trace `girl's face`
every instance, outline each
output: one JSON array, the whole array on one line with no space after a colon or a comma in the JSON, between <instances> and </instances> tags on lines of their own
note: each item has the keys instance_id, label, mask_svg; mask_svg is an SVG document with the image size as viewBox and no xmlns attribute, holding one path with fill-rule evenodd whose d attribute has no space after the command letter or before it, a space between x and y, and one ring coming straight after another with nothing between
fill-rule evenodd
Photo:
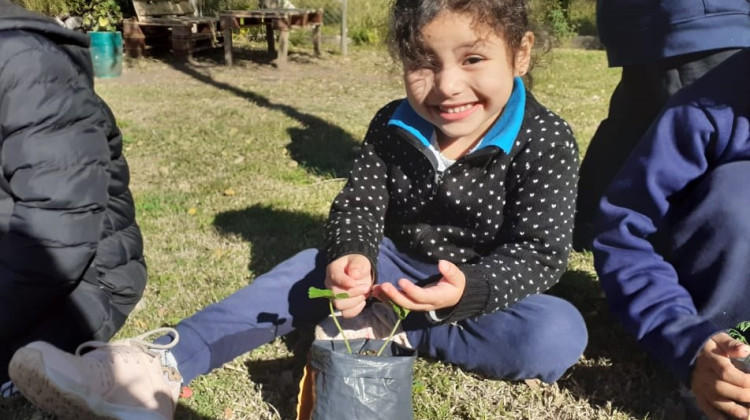
<instances>
[{"instance_id":1,"label":"girl's face","mask_svg":"<svg viewBox=\"0 0 750 420\"><path fill-rule=\"evenodd\" d=\"M514 77L523 75L528 70L533 37L530 32L525 35L517 52L511 54L504 39L489 27L482 25L476 27L471 16L444 11L424 27L421 32L425 47L433 59L434 69L405 69L404 75L407 97L413 109L437 128L437 138L442 147L458 141L468 145L477 142L499 117L509 99L513 86Z\"/></svg>"}]
</instances>

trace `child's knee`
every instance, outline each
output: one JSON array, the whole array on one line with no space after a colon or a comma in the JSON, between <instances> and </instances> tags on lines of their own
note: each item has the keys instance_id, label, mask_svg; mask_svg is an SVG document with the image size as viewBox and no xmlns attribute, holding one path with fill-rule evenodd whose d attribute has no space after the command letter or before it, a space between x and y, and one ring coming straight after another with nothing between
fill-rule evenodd
<instances>
[{"instance_id":1,"label":"child's knee","mask_svg":"<svg viewBox=\"0 0 750 420\"><path fill-rule=\"evenodd\" d=\"M571 366L580 358L588 342L588 334L585 322L579 311L571 304L564 300L555 298L546 305L547 311L540 318L529 333L525 342L525 350L530 358L537 360L553 360L562 365Z\"/></svg>"}]
</instances>

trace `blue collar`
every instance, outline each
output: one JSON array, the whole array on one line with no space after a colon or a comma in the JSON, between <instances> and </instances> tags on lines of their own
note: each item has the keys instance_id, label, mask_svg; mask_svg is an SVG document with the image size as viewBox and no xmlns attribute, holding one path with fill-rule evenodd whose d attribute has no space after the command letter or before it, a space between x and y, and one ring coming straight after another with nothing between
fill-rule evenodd
<instances>
[{"instance_id":1,"label":"blue collar","mask_svg":"<svg viewBox=\"0 0 750 420\"><path fill-rule=\"evenodd\" d=\"M492 146L498 147L508 155L518 134L523 120L526 99L524 83L520 77L515 77L513 89L507 104L500 116L487 133L476 149ZM403 128L426 146L430 146L430 139L435 129L433 125L414 111L407 100L403 100L387 124Z\"/></svg>"}]
</instances>

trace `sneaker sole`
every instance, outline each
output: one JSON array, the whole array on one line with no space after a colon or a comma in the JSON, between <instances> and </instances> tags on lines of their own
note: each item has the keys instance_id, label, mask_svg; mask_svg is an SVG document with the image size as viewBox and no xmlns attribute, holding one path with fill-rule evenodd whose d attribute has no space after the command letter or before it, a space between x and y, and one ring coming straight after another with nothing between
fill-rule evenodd
<instances>
[{"instance_id":1,"label":"sneaker sole","mask_svg":"<svg viewBox=\"0 0 750 420\"><path fill-rule=\"evenodd\" d=\"M9 374L23 395L37 407L43 411L54 414L61 420L80 420L84 419L101 420L164 420L162 416L156 413L143 410L132 411L115 406L108 405L99 399L88 399L76 393L65 390L64 381L55 379L55 374L46 370L42 352L33 348L25 347L16 351L9 365Z\"/></svg>"}]
</instances>

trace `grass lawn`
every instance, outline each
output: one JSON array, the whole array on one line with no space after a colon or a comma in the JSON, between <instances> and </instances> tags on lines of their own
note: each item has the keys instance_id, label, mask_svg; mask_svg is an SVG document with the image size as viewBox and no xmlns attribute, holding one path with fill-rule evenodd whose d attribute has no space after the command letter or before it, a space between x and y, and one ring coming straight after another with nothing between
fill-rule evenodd
<instances>
[{"instance_id":1,"label":"grass lawn","mask_svg":"<svg viewBox=\"0 0 750 420\"><path fill-rule=\"evenodd\" d=\"M236 67L216 65L220 53L200 58L207 66L195 67L148 59L130 62L120 78L97 81L97 91L111 105L124 133L126 154L130 164L139 222L145 237L150 279L143 301L117 337L125 337L177 321L208 304L220 300L297 251L322 244L322 226L331 201L344 182L351 159L376 109L404 94L398 69L381 49L352 49L347 57L329 53L315 59L304 47L291 49L289 66L281 71L270 65L267 54L248 51L235 53ZM590 330L590 344L581 360L557 384L532 387L525 384L484 379L436 361L420 359L416 364L414 395L415 419L669 419L673 383L641 353L608 313L594 273L591 254L572 254L568 272L551 293L570 299L586 317ZM176 419L293 419L298 377L305 344L304 334L270 343L191 383L194 396L181 400ZM620 72L606 67L604 52L558 49L545 55L535 70L534 93L540 101L563 116L574 127L582 155L599 121L605 116L609 98ZM48 419L19 398L0 401L0 419Z\"/></svg>"}]
</instances>

